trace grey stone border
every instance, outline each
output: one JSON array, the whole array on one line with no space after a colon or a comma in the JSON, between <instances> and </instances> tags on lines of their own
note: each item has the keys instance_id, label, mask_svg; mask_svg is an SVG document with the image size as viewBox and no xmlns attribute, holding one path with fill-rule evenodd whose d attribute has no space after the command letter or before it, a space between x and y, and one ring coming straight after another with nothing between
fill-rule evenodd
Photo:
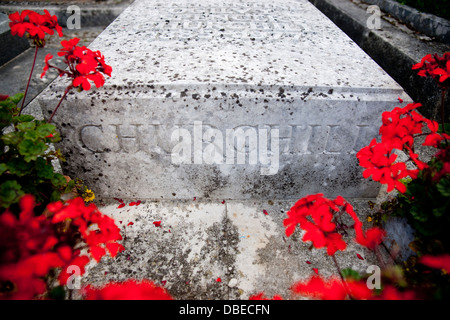
<instances>
[{"instance_id":1,"label":"grey stone border","mask_svg":"<svg viewBox=\"0 0 450 320\"><path fill-rule=\"evenodd\" d=\"M432 14L423 13L409 6L401 4L393 0L363 0L363 2L379 6L381 10L382 10L393 16L416 30L429 36L434 37L446 44L450 44L450 21Z\"/></svg>"},{"instance_id":2,"label":"grey stone border","mask_svg":"<svg viewBox=\"0 0 450 320\"><path fill-rule=\"evenodd\" d=\"M436 41L426 41L411 32L407 32L392 23L382 19L382 26L380 30L368 29L366 8L367 0L362 1L346 0L308 0L340 28L396 81L400 84L411 98L416 102L422 103L421 113L428 118L440 121L440 104L441 96L440 91L432 79L418 76L416 71L412 69L412 65L419 62L422 57L429 53L442 53L448 51L448 45ZM450 97L447 93L445 108L445 114L450 116Z\"/></svg>"},{"instance_id":3,"label":"grey stone border","mask_svg":"<svg viewBox=\"0 0 450 320\"><path fill-rule=\"evenodd\" d=\"M89 5L77 4L81 10L80 15L82 28L83 27L107 26L118 17L122 11L130 5L130 1L124 1L116 5ZM67 20L71 15L73 13L67 13L67 9L70 4L71 3L58 5L42 3L20 5L14 4L0 5L0 12L8 14L18 11L20 12L26 9L42 12L45 8L53 15L57 15L59 24L63 27L66 27Z\"/></svg>"},{"instance_id":4,"label":"grey stone border","mask_svg":"<svg viewBox=\"0 0 450 320\"><path fill-rule=\"evenodd\" d=\"M23 52L29 48L29 44L27 39L13 36L12 37L9 26L9 19L6 14L0 13L0 66L1 66L7 62L11 59Z\"/></svg>"}]
</instances>

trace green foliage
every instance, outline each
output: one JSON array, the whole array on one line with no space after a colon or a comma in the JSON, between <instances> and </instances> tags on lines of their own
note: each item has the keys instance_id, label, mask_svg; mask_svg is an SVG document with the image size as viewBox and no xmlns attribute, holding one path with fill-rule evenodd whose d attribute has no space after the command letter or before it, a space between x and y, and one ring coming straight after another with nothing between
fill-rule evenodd
<instances>
[{"instance_id":1,"label":"green foliage","mask_svg":"<svg viewBox=\"0 0 450 320\"><path fill-rule=\"evenodd\" d=\"M422 12L430 13L446 19L450 20L450 0L397 0L397 2L410 6Z\"/></svg>"},{"instance_id":2,"label":"green foliage","mask_svg":"<svg viewBox=\"0 0 450 320\"><path fill-rule=\"evenodd\" d=\"M346 279L351 278L349 279L359 280L363 277L356 271L350 268L345 268L347 269L342 269L341 272L342 276Z\"/></svg>"},{"instance_id":3,"label":"green foliage","mask_svg":"<svg viewBox=\"0 0 450 320\"><path fill-rule=\"evenodd\" d=\"M417 179L411 181L408 185L407 192L398 196L398 203L392 208L395 215L404 216L406 217L419 236L441 238L450 229L450 215L447 213L450 212L450 179L448 174L445 174L440 177L438 173L445 169L444 164L450 162L448 148L442 154L446 157L442 159L433 158L429 163L429 167L421 171Z\"/></svg>"},{"instance_id":4,"label":"green foliage","mask_svg":"<svg viewBox=\"0 0 450 320\"><path fill-rule=\"evenodd\" d=\"M23 94L18 94L0 102L0 129L2 133L0 140L0 211L17 203L23 194L34 194L37 202L45 204L60 199L61 194L66 191L67 183L63 175L54 172L52 160L63 159L59 152L50 150L49 144L61 141L54 125L41 120L36 120L32 115L19 115L18 103L23 98Z\"/></svg>"}]
</instances>

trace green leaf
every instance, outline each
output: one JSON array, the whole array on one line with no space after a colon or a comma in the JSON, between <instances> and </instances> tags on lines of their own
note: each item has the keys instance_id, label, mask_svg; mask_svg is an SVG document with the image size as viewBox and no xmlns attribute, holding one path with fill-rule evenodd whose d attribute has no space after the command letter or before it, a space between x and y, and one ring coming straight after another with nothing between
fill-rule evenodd
<instances>
[{"instance_id":1,"label":"green leaf","mask_svg":"<svg viewBox=\"0 0 450 320\"><path fill-rule=\"evenodd\" d=\"M24 94L22 93L18 93L13 96L10 96L9 98L13 103L17 105L22 99L24 96Z\"/></svg>"},{"instance_id":2,"label":"green leaf","mask_svg":"<svg viewBox=\"0 0 450 320\"><path fill-rule=\"evenodd\" d=\"M445 122L447 123L444 124L445 128L445 132L447 133L450 132L450 123ZM442 124L439 124L439 128L437 132L439 133L443 133L442 126Z\"/></svg>"},{"instance_id":3,"label":"green leaf","mask_svg":"<svg viewBox=\"0 0 450 320\"><path fill-rule=\"evenodd\" d=\"M24 175L30 174L33 168L33 164L32 163L24 162L26 161L22 158L13 158L7 163L10 173L19 177L26 176Z\"/></svg>"},{"instance_id":4,"label":"green leaf","mask_svg":"<svg viewBox=\"0 0 450 320\"><path fill-rule=\"evenodd\" d=\"M64 193L68 193L72 191L72 190L75 186L75 182L74 180L70 180L67 184L66 188L64 192Z\"/></svg>"},{"instance_id":5,"label":"green leaf","mask_svg":"<svg viewBox=\"0 0 450 320\"><path fill-rule=\"evenodd\" d=\"M34 142L30 140L23 140L18 146L19 153L24 156L25 161L28 162L35 160L40 156L44 155L44 154L48 147L45 143L41 141L37 142Z\"/></svg>"},{"instance_id":6,"label":"green leaf","mask_svg":"<svg viewBox=\"0 0 450 320\"><path fill-rule=\"evenodd\" d=\"M2 129L8 126L12 123L13 119L13 118L10 112L5 108L1 107L0 110L0 128Z\"/></svg>"},{"instance_id":7,"label":"green leaf","mask_svg":"<svg viewBox=\"0 0 450 320\"><path fill-rule=\"evenodd\" d=\"M5 208L7 208L12 204L18 202L19 200L24 194L20 185L17 181L13 180L10 180L5 182L0 185L0 205Z\"/></svg>"},{"instance_id":8,"label":"green leaf","mask_svg":"<svg viewBox=\"0 0 450 320\"><path fill-rule=\"evenodd\" d=\"M44 179L52 179L54 175L53 167L52 165L47 163L43 158L38 158L35 165L36 170L37 174L38 177Z\"/></svg>"},{"instance_id":9,"label":"green leaf","mask_svg":"<svg viewBox=\"0 0 450 320\"><path fill-rule=\"evenodd\" d=\"M30 140L35 141L39 139L38 133L35 131L28 131L24 133L24 138Z\"/></svg>"},{"instance_id":10,"label":"green leaf","mask_svg":"<svg viewBox=\"0 0 450 320\"><path fill-rule=\"evenodd\" d=\"M359 280L361 277L361 275L356 271L350 268L346 268L346 269L341 270L342 276L345 278L351 278L357 280Z\"/></svg>"},{"instance_id":11,"label":"green leaf","mask_svg":"<svg viewBox=\"0 0 450 320\"><path fill-rule=\"evenodd\" d=\"M8 166L4 163L0 163L0 175L2 175L8 168Z\"/></svg>"},{"instance_id":12,"label":"green leaf","mask_svg":"<svg viewBox=\"0 0 450 320\"><path fill-rule=\"evenodd\" d=\"M56 202L61 200L61 193L58 191L53 191L50 198L50 202Z\"/></svg>"},{"instance_id":13,"label":"green leaf","mask_svg":"<svg viewBox=\"0 0 450 320\"><path fill-rule=\"evenodd\" d=\"M14 131L3 135L1 138L6 145L17 145L22 139L23 138L21 133L19 132Z\"/></svg>"},{"instance_id":14,"label":"green leaf","mask_svg":"<svg viewBox=\"0 0 450 320\"><path fill-rule=\"evenodd\" d=\"M25 131L34 130L36 126L36 122L22 122L17 125L17 129L19 129L21 131Z\"/></svg>"},{"instance_id":15,"label":"green leaf","mask_svg":"<svg viewBox=\"0 0 450 320\"><path fill-rule=\"evenodd\" d=\"M439 193L445 197L450 197L450 179L444 178L442 178L436 186Z\"/></svg>"},{"instance_id":16,"label":"green leaf","mask_svg":"<svg viewBox=\"0 0 450 320\"><path fill-rule=\"evenodd\" d=\"M53 300L64 300L66 296L66 293L64 288L65 287L60 285L52 289L49 294L49 298Z\"/></svg>"},{"instance_id":17,"label":"green leaf","mask_svg":"<svg viewBox=\"0 0 450 320\"><path fill-rule=\"evenodd\" d=\"M445 215L445 208L441 208L443 207L439 208L433 208L433 210L432 211L434 216L437 217L441 217L444 213Z\"/></svg>"},{"instance_id":18,"label":"green leaf","mask_svg":"<svg viewBox=\"0 0 450 320\"><path fill-rule=\"evenodd\" d=\"M40 138L45 138L51 134L55 133L56 129L56 127L52 124L44 124L39 126L38 126L36 130L36 131Z\"/></svg>"},{"instance_id":19,"label":"green leaf","mask_svg":"<svg viewBox=\"0 0 450 320\"><path fill-rule=\"evenodd\" d=\"M19 115L21 116L17 116L13 118L13 122L15 123L24 122L30 122L34 120L35 118L33 116L29 115Z\"/></svg>"},{"instance_id":20,"label":"green leaf","mask_svg":"<svg viewBox=\"0 0 450 320\"><path fill-rule=\"evenodd\" d=\"M55 173L51 179L51 181L54 187L58 188L65 187L67 183L67 182L63 175L58 173Z\"/></svg>"}]
</instances>

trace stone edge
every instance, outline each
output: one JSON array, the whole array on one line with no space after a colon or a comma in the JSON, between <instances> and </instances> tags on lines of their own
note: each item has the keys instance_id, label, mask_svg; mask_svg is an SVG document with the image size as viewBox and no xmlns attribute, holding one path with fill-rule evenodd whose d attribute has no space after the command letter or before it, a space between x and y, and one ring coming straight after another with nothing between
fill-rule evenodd
<instances>
[{"instance_id":1,"label":"stone edge","mask_svg":"<svg viewBox=\"0 0 450 320\"><path fill-rule=\"evenodd\" d=\"M107 26L118 17L123 10L127 8L130 4L129 1L115 5L104 6L98 5L84 5L80 4L79 6L81 10L80 14L81 22L81 26L86 27ZM60 4L60 5L41 3L34 4L18 5L0 5L0 12L8 14L18 11L26 10L24 9L39 11L46 9L53 15L57 15L59 24L63 27L67 27L66 21L74 12L67 12L67 7L71 4Z\"/></svg>"},{"instance_id":2,"label":"stone edge","mask_svg":"<svg viewBox=\"0 0 450 320\"><path fill-rule=\"evenodd\" d=\"M399 84L414 101L424 104L420 111L425 116L439 121L439 110L441 95L437 87L432 79L419 77L415 71L411 69L412 65L419 62L418 58L406 52L393 41L378 30L369 30L360 17L366 16L366 12L351 0L339 1L339 7L333 0L308 0L340 28ZM416 37L413 39L403 31L397 30L405 37L410 37L412 43L419 41ZM446 110L446 114L450 113L449 104L450 98L447 96ZM422 56L431 52L418 49L423 51ZM432 45L429 50L433 50Z\"/></svg>"},{"instance_id":3,"label":"stone edge","mask_svg":"<svg viewBox=\"0 0 450 320\"><path fill-rule=\"evenodd\" d=\"M423 33L431 37L434 37L446 44L450 44L450 21L432 14L420 12L416 9L406 5L404 5L392 0L363 0L364 2L379 6L383 10L408 25L409 25L418 31Z\"/></svg>"}]
</instances>

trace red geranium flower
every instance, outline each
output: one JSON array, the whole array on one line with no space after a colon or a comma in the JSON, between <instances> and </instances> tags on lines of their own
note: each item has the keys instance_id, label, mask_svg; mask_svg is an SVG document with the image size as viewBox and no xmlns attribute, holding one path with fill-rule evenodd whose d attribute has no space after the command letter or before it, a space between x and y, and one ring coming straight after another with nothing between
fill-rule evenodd
<instances>
[{"instance_id":1,"label":"red geranium flower","mask_svg":"<svg viewBox=\"0 0 450 320\"><path fill-rule=\"evenodd\" d=\"M419 63L413 65L412 70L419 70L418 75L424 77L429 77L433 78L440 87L447 88L450 86L450 52L447 52L442 55L442 57L436 54L429 54L423 57Z\"/></svg>"},{"instance_id":2,"label":"red geranium flower","mask_svg":"<svg viewBox=\"0 0 450 320\"><path fill-rule=\"evenodd\" d=\"M422 133L422 128L425 120L426 119L414 110L422 105L419 103L412 103L402 108L396 107L392 111L382 113L382 125L380 128L380 133L382 137L382 142L389 144L393 148L402 150L405 144L413 147L414 137L413 139L414 134L418 134Z\"/></svg>"},{"instance_id":3,"label":"red geranium flower","mask_svg":"<svg viewBox=\"0 0 450 320\"><path fill-rule=\"evenodd\" d=\"M89 247L89 252L94 259L98 261L106 254L107 249L113 257L119 252L124 250L123 246L117 243L118 240L123 240L120 231L113 219L100 213L94 203L92 203L86 206L84 201L81 197L70 200L65 204L59 201L48 206L48 210L54 214L52 218L52 223L59 223L64 221L69 218L73 226L77 227L83 239ZM94 226L98 227L94 230L89 227Z\"/></svg>"},{"instance_id":4,"label":"red geranium flower","mask_svg":"<svg viewBox=\"0 0 450 320\"><path fill-rule=\"evenodd\" d=\"M377 227L374 227L369 229L365 232L360 228L355 228L356 234L356 242L363 246L364 246L372 250L374 250L382 241L386 234L387 233L383 230Z\"/></svg>"},{"instance_id":5,"label":"red geranium flower","mask_svg":"<svg viewBox=\"0 0 450 320\"><path fill-rule=\"evenodd\" d=\"M419 261L420 263L432 268L439 269L443 269L448 273L450 273L450 254L444 254L442 255L435 256L429 255L425 255L421 257Z\"/></svg>"},{"instance_id":6,"label":"red geranium flower","mask_svg":"<svg viewBox=\"0 0 450 320\"><path fill-rule=\"evenodd\" d=\"M346 280L344 284L341 279L334 277L327 279L314 275L306 281L299 282L293 285L291 289L294 293L304 296L308 296L316 299L325 300L344 300L351 297L353 299L362 300L371 299L373 292L367 287L366 283L352 280Z\"/></svg>"},{"instance_id":7,"label":"red geranium flower","mask_svg":"<svg viewBox=\"0 0 450 320\"><path fill-rule=\"evenodd\" d=\"M288 237L293 233L298 224L302 230L306 231L302 239L304 241L311 241L315 248L319 248L326 247L328 255L334 255L337 250L346 250L346 244L342 237L342 235L336 232L336 225L334 221L334 214L338 213L342 210L345 212L349 210L351 206L340 196L334 200L330 200L324 197L322 193L305 197L299 200L287 213L288 217L283 222L286 228L285 232Z\"/></svg>"},{"instance_id":8,"label":"red geranium flower","mask_svg":"<svg viewBox=\"0 0 450 320\"><path fill-rule=\"evenodd\" d=\"M167 290L154 284L152 281L144 280L138 282L134 280L129 280L122 283L113 282L107 284L101 288L94 288L91 286L84 287L84 295L86 300L174 300L167 291Z\"/></svg>"},{"instance_id":9,"label":"red geranium flower","mask_svg":"<svg viewBox=\"0 0 450 320\"><path fill-rule=\"evenodd\" d=\"M49 64L48 61L52 58L48 55L46 58L46 63L41 78L45 75L45 73L50 67L56 69L60 72L60 76L66 75L73 79L71 87L79 88L86 91L91 88L91 82L93 82L98 89L103 86L105 82L104 74L111 76L112 68L104 62L104 58L100 51L95 51L95 52L84 46L78 46L79 40L78 38L74 38L67 41L65 40L61 42L62 48L58 54L60 56L64 57L64 61L68 66L69 71L63 70Z\"/></svg>"},{"instance_id":10,"label":"red geranium flower","mask_svg":"<svg viewBox=\"0 0 450 320\"><path fill-rule=\"evenodd\" d=\"M283 300L283 298L279 295L275 295L271 298L268 298L265 294L264 292L260 292L260 293L253 295L249 297L249 300Z\"/></svg>"},{"instance_id":11,"label":"red geranium flower","mask_svg":"<svg viewBox=\"0 0 450 320\"><path fill-rule=\"evenodd\" d=\"M47 10L44 10L44 14L40 14L30 10L25 10L20 13L16 12L9 15L10 23L9 23L11 30L12 35L16 35L23 37L25 33L28 33L30 38L32 38L38 47L43 47L45 44L45 34L53 35L55 30L61 38L63 36L62 27L58 24L56 15L52 16Z\"/></svg>"},{"instance_id":12,"label":"red geranium flower","mask_svg":"<svg viewBox=\"0 0 450 320\"><path fill-rule=\"evenodd\" d=\"M407 169L406 164L402 162L395 162L398 156L392 153L392 148L390 145L383 143L377 143L374 138L369 145L361 149L356 155L359 161L361 167L366 168L363 172L363 177L368 178L372 175L372 179L388 186L387 191L390 192L395 188L402 193L406 192L406 186L399 180L409 176L412 178L416 178L419 170L411 170Z\"/></svg>"}]
</instances>

